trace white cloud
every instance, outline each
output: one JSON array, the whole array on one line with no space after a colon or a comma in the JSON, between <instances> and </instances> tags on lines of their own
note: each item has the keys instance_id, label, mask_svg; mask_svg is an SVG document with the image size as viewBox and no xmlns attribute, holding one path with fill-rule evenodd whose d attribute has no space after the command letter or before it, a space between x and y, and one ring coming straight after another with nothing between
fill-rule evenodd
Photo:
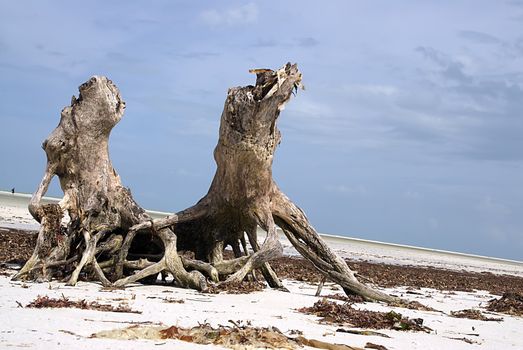
<instances>
[{"instance_id":1,"label":"white cloud","mask_svg":"<svg viewBox=\"0 0 523 350\"><path fill-rule=\"evenodd\" d=\"M218 10L214 9L207 10L201 13L200 17L204 23L212 26L223 25L228 25L230 26L244 24L255 23L258 18L258 7L254 3L250 3L235 8L231 8L222 10Z\"/></svg>"}]
</instances>

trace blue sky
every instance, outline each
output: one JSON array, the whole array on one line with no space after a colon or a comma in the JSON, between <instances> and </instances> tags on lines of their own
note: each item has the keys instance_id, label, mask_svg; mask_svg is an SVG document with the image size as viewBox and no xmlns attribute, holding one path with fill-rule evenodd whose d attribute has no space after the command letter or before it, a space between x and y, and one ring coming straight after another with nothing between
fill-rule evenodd
<instances>
[{"instance_id":1,"label":"blue sky","mask_svg":"<svg viewBox=\"0 0 523 350\"><path fill-rule=\"evenodd\" d=\"M0 188L28 192L34 191L44 171L45 155L39 146L59 121L60 110L70 101L78 86L92 75L106 75L115 82L127 104L126 113L111 135L110 148L113 164L142 207L173 212L191 205L207 192L215 169L212 153L217 139L219 120L228 87L254 83L255 77L248 73L249 68L277 68L289 61L299 63L306 89L287 105L278 122L284 138L275 158L274 177L285 193L305 210L314 226L321 232L523 260L523 1L328 1L262 1L258 2L220 1L88 1L0 1L0 154L2 161ZM49 194L61 194L56 183Z\"/></svg>"}]
</instances>

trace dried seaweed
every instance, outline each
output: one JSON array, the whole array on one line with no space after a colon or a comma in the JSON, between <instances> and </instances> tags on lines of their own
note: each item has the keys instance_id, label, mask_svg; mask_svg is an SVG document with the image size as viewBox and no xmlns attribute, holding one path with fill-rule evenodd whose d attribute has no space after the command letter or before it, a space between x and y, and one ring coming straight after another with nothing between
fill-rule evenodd
<instances>
[{"instance_id":1,"label":"dried seaweed","mask_svg":"<svg viewBox=\"0 0 523 350\"><path fill-rule=\"evenodd\" d=\"M482 344L478 342L467 338L465 337L457 338L459 337L446 337L446 338L454 340L459 340L465 342L469 344Z\"/></svg>"},{"instance_id":2,"label":"dried seaweed","mask_svg":"<svg viewBox=\"0 0 523 350\"><path fill-rule=\"evenodd\" d=\"M74 301L70 300L64 296L58 299L38 295L36 299L24 307L31 308L75 308L108 312L135 313L141 314L141 311L132 310L126 303L120 303L117 307L107 304L101 304L95 301L89 302L85 300Z\"/></svg>"},{"instance_id":3,"label":"dried seaweed","mask_svg":"<svg viewBox=\"0 0 523 350\"><path fill-rule=\"evenodd\" d=\"M490 300L488 304L487 309L489 311L499 312L511 315L519 316L523 316L523 293L513 293L507 292L499 299L494 299Z\"/></svg>"},{"instance_id":4,"label":"dried seaweed","mask_svg":"<svg viewBox=\"0 0 523 350\"><path fill-rule=\"evenodd\" d=\"M498 322L503 321L503 318L491 318L484 315L480 310L474 309L466 309L462 310L454 311L451 312L451 316L458 318L464 318L476 320L487 321L496 321Z\"/></svg>"},{"instance_id":5,"label":"dried seaweed","mask_svg":"<svg viewBox=\"0 0 523 350\"><path fill-rule=\"evenodd\" d=\"M439 290L460 291L486 290L493 294L501 295L506 292L514 292L523 293L523 277L508 275L497 275L485 272L481 273L462 271L456 271L431 267L421 267L392 265L346 260L352 270L357 271L359 276L364 280L374 281L379 287L390 288L401 286L407 286L419 288L431 288ZM283 257L270 262L279 276L286 279L290 279L312 283L319 283L323 276L315 269L311 263L301 258L289 257Z\"/></svg>"},{"instance_id":6,"label":"dried seaweed","mask_svg":"<svg viewBox=\"0 0 523 350\"><path fill-rule=\"evenodd\" d=\"M248 294L254 292L263 290L266 286L263 282L250 281L244 281L240 283L222 283L214 285L209 286L209 288L204 292L211 294L218 294L223 292L227 294Z\"/></svg>"},{"instance_id":7,"label":"dried seaweed","mask_svg":"<svg viewBox=\"0 0 523 350\"><path fill-rule=\"evenodd\" d=\"M438 311L438 310L422 304L416 301L410 301L408 302L399 302L392 305L391 306L401 307L414 310L423 311Z\"/></svg>"},{"instance_id":8,"label":"dried seaweed","mask_svg":"<svg viewBox=\"0 0 523 350\"><path fill-rule=\"evenodd\" d=\"M168 303L174 303L181 304L185 303L185 300L183 299L166 298L165 298L162 298L163 302Z\"/></svg>"},{"instance_id":9,"label":"dried seaweed","mask_svg":"<svg viewBox=\"0 0 523 350\"><path fill-rule=\"evenodd\" d=\"M311 307L307 307L297 310L300 312L311 314L321 317L321 322L333 324L349 324L355 327L361 328L382 329L391 329L407 331L420 331L429 332L430 328L423 326L423 319L419 318L415 319L411 319L404 317L400 314L393 311L386 312L379 312L354 309L349 303L341 304L324 299L320 299Z\"/></svg>"},{"instance_id":10,"label":"dried seaweed","mask_svg":"<svg viewBox=\"0 0 523 350\"><path fill-rule=\"evenodd\" d=\"M358 273L376 282L380 287L389 288L400 286L410 286L420 288L430 288L440 290L446 290L470 292L476 290L486 290L493 294L501 295L505 292L511 291L516 292L523 292L523 278L518 276L504 275L497 275L487 272L477 273L479 272L458 271L429 267L421 267L379 264L364 262L355 262L347 261L352 269L358 271Z\"/></svg>"},{"instance_id":11,"label":"dried seaweed","mask_svg":"<svg viewBox=\"0 0 523 350\"><path fill-rule=\"evenodd\" d=\"M29 259L32 254L36 244L37 232L8 228L0 228L0 262L4 262L22 264Z\"/></svg>"},{"instance_id":12,"label":"dried seaweed","mask_svg":"<svg viewBox=\"0 0 523 350\"><path fill-rule=\"evenodd\" d=\"M346 302L351 303L362 303L366 301L362 296L353 294L347 295L336 293L337 294L332 294L324 296L324 298L328 299L332 299Z\"/></svg>"},{"instance_id":13,"label":"dried seaweed","mask_svg":"<svg viewBox=\"0 0 523 350\"><path fill-rule=\"evenodd\" d=\"M368 342L367 344L366 342L365 348L380 350L388 350L385 346L372 343Z\"/></svg>"},{"instance_id":14,"label":"dried seaweed","mask_svg":"<svg viewBox=\"0 0 523 350\"><path fill-rule=\"evenodd\" d=\"M282 257L271 261L271 265L275 271L278 276L283 279L290 279L312 283L318 283L322 280L323 276L318 272L310 262L306 260L301 258L291 257Z\"/></svg>"}]
</instances>

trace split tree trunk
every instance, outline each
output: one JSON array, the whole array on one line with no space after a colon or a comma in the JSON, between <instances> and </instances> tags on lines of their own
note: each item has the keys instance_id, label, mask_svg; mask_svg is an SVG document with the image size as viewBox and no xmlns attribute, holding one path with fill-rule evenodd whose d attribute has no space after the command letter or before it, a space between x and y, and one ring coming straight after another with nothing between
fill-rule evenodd
<instances>
[{"instance_id":1,"label":"split tree trunk","mask_svg":"<svg viewBox=\"0 0 523 350\"><path fill-rule=\"evenodd\" d=\"M253 70L257 77L255 86L238 87L229 89L221 119L218 143L214 151L217 170L207 195L194 206L177 214L164 219L154 220L153 224L155 228L172 227L178 238L178 249L195 251L197 259L204 260L215 266L230 266L236 261L222 262L222 249L230 244L241 263L232 275L227 276L225 282L240 282L254 269L260 269L270 286L282 288L281 283L267 262L283 254L276 229L278 225L301 255L313 263L317 269L331 280L341 285L347 293L361 295L368 299L392 302L396 299L360 283L344 261L327 246L310 224L303 211L282 193L272 178L272 163L275 150L281 138L276 122L281 110L301 85L302 76L296 65L288 64L276 71L265 69ZM247 257L243 256L239 246L245 246L245 232L255 252ZM258 247L256 236L257 224L268 233L262 246ZM151 227L151 222L147 222L133 228Z\"/></svg>"}]
</instances>

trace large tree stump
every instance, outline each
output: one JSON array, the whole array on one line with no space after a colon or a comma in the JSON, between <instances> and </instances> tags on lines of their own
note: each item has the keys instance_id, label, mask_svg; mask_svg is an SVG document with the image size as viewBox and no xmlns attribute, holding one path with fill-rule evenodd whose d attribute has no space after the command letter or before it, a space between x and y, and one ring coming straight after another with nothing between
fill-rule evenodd
<instances>
[{"instance_id":1,"label":"large tree stump","mask_svg":"<svg viewBox=\"0 0 523 350\"><path fill-rule=\"evenodd\" d=\"M87 273L105 285L123 285L163 271L171 272L177 285L199 289L206 289L206 278L197 271L187 272L177 252L176 235L168 228L154 230L148 229L128 232L131 226L151 219L134 200L129 190L122 186L120 179L113 167L109 158L108 145L110 132L123 116L125 105L116 86L105 77L95 76L79 87L79 98L73 97L70 105L62 110L60 123L44 142L42 146L47 156L47 166L42 180L29 205L29 211L41 225L36 248L32 257L14 278L44 280L61 275L72 285L76 284L81 274ZM41 205L41 198L45 194L54 175L58 176L64 196L59 205ZM130 248L137 260L120 259L122 247L130 240L128 236L137 237L135 244ZM148 256L151 252L156 253L156 258L143 271L133 275L134 270L143 268L136 264L142 256ZM62 213L67 216L67 224L61 224Z\"/></svg>"},{"instance_id":2,"label":"large tree stump","mask_svg":"<svg viewBox=\"0 0 523 350\"><path fill-rule=\"evenodd\" d=\"M272 163L275 150L281 138L276 122L281 110L301 85L301 75L296 65L288 64L277 71L267 69L253 70L257 77L255 86L238 87L229 89L221 119L219 139L214 154L217 165L216 173L207 195L192 207L162 219L152 220L134 200L129 190L124 188L109 159L108 147L109 133L122 117L125 105L116 87L105 77L94 77L80 87L79 99L73 97L71 105L63 109L59 125L43 143L47 158L47 166L42 180L29 205L30 212L41 224L37 245L32 257L14 278L44 280L57 276L65 277L69 284L75 285L80 277L100 281L103 285L121 287L133 282L150 279L155 280L159 273L170 273L178 286L205 290L208 283L203 273L213 282L239 283L254 270L260 270L271 287L284 288L268 262L283 254L276 227L280 227L296 249L329 279L341 285L347 293L359 294L368 299L392 302L396 299L360 283L343 260L326 245L308 221L304 213L279 190L272 177ZM41 205L41 199L54 175L58 175L64 196L59 205ZM257 226L268 232L264 243L259 247L257 240ZM235 256L233 260L223 260L223 249L231 245ZM196 261L179 255L178 250L195 252ZM247 250L245 235L253 248L252 253Z\"/></svg>"},{"instance_id":3,"label":"large tree stump","mask_svg":"<svg viewBox=\"0 0 523 350\"><path fill-rule=\"evenodd\" d=\"M133 230L153 227L157 229L172 227L178 238L178 249L194 251L197 259L208 262L218 270L219 275L225 279L225 283L236 283L241 281L254 269L260 269L271 287L283 287L268 263L283 253L276 229L278 225L297 250L306 258L312 262L317 269L331 280L341 285L347 293L355 293L372 300L391 301L396 299L360 283L344 261L327 246L310 224L304 213L280 191L272 177L272 163L275 150L281 138L276 122L285 105L301 85L302 76L296 65L288 64L278 70L260 69L251 71L257 75L255 86L238 87L229 89L221 119L218 143L214 151L217 170L207 195L192 207L167 218L144 222L135 226ZM222 252L225 246L231 246L237 259L224 262ZM257 224L268 233L264 242L259 248L256 238ZM255 253L246 256L245 245L246 233Z\"/></svg>"}]
</instances>

